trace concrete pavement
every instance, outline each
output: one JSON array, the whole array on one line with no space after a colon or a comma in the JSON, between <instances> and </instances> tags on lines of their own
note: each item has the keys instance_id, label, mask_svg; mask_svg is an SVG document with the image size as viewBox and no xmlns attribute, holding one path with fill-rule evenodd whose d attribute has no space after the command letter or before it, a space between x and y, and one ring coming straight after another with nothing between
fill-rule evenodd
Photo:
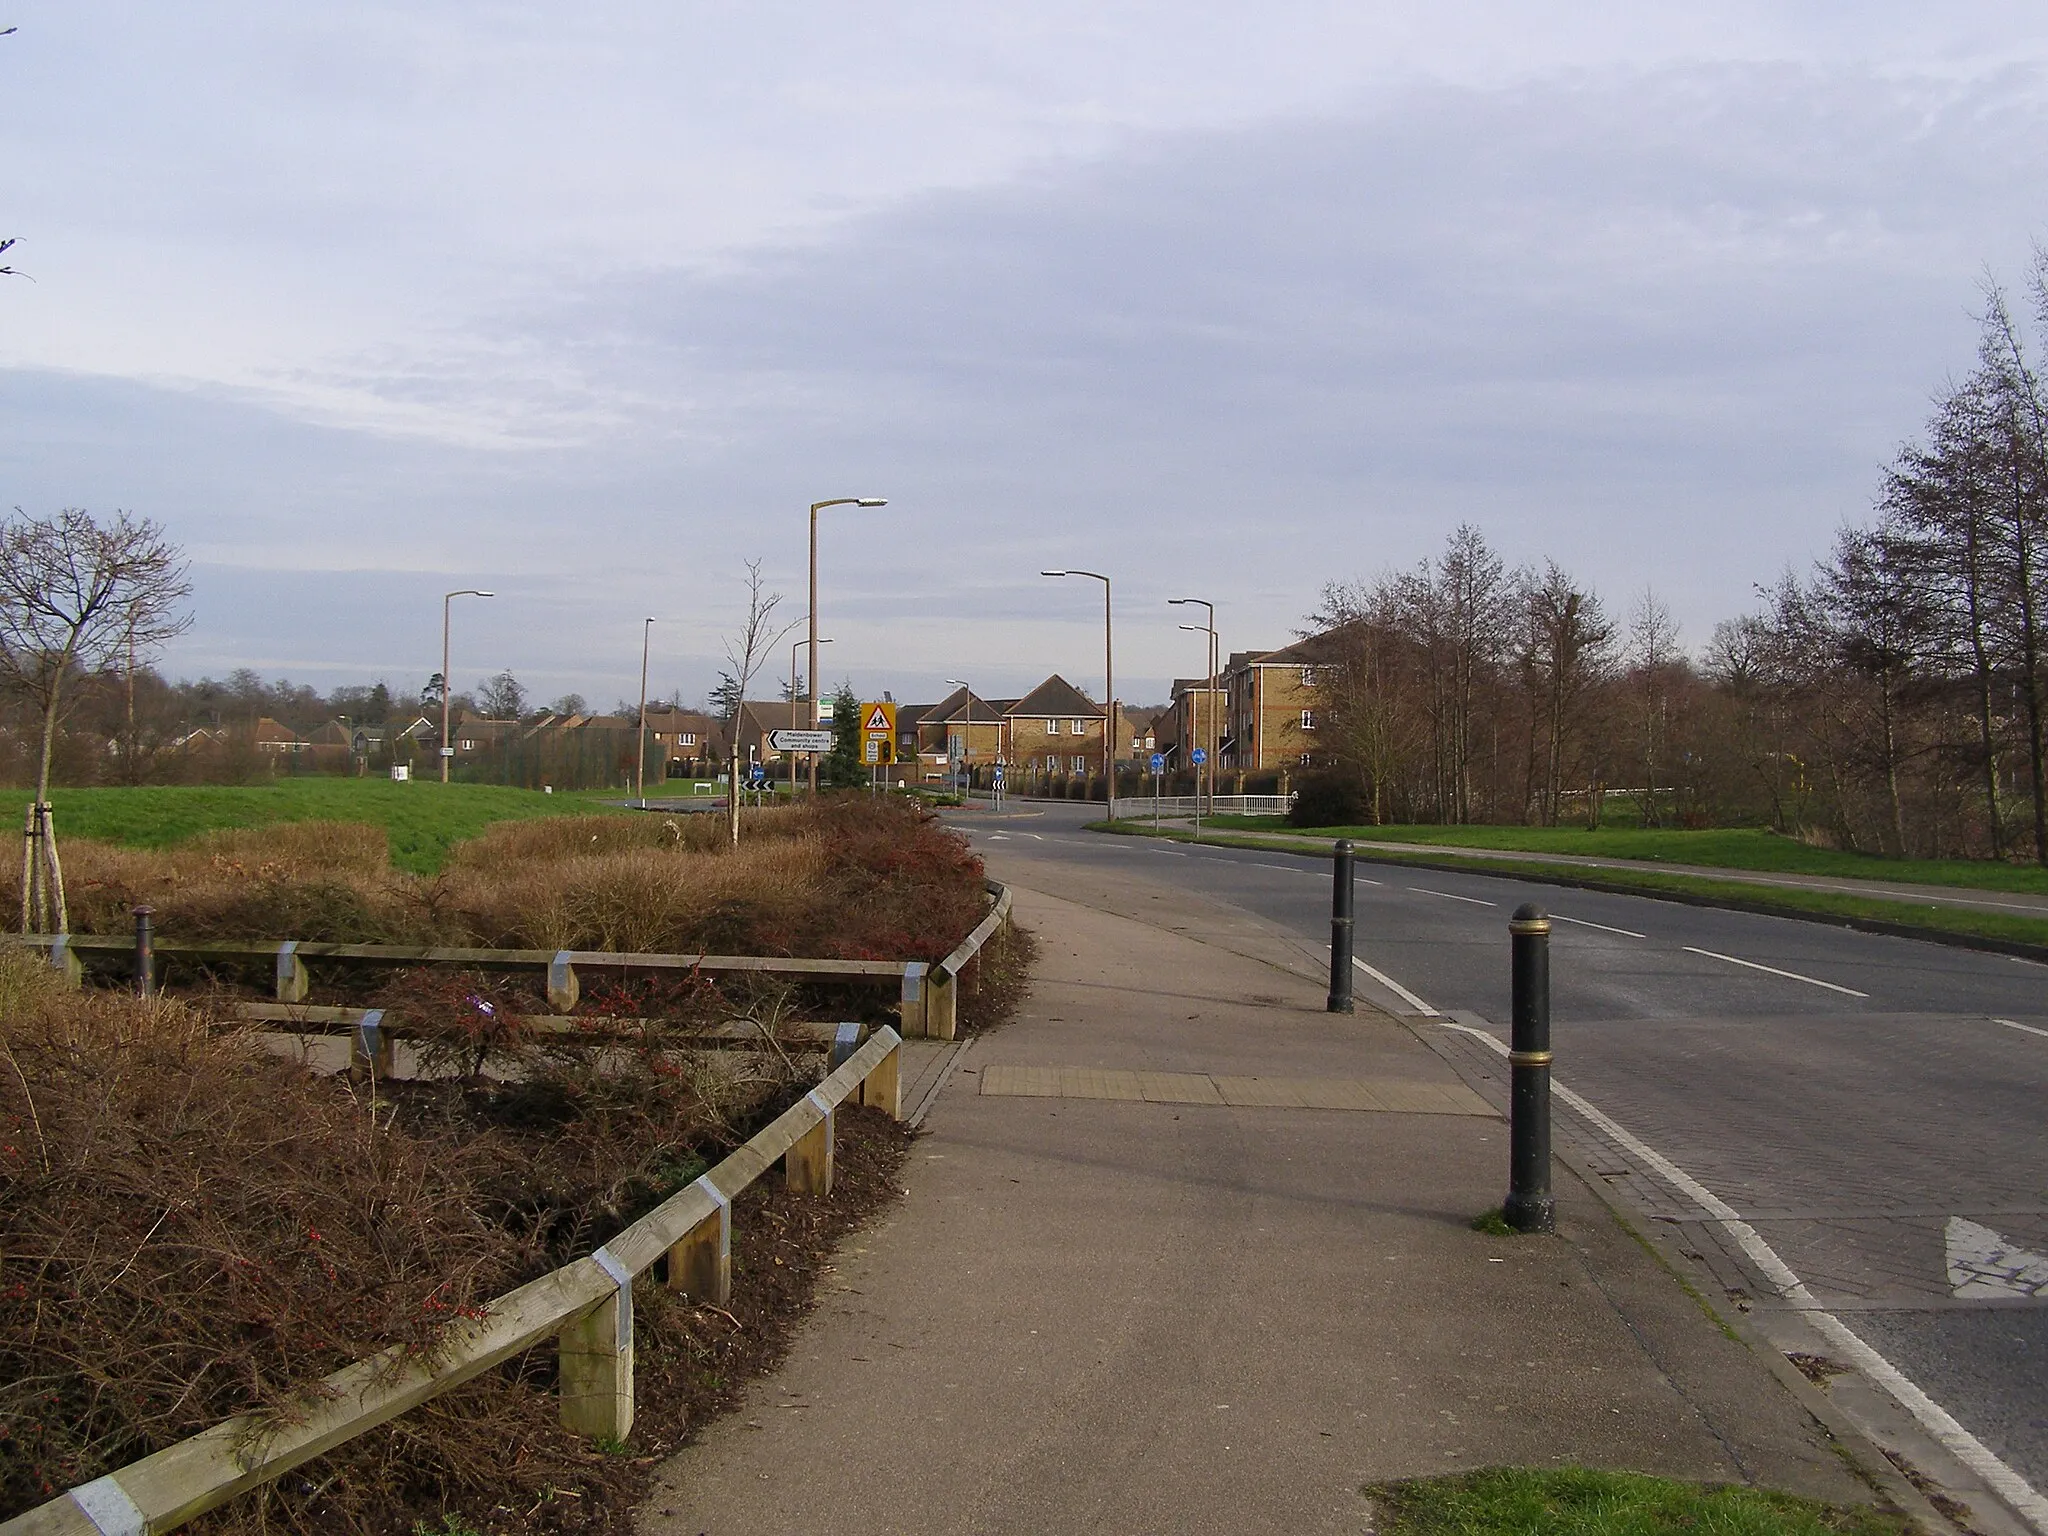
<instances>
[{"instance_id":1,"label":"concrete pavement","mask_svg":"<svg viewBox=\"0 0 2048 1536\"><path fill-rule=\"evenodd\" d=\"M1069 869L1009 852L990 860L1042 944L1037 981L1017 1023L966 1049L934 1105L899 1207L850 1249L787 1365L668 1466L641 1519L646 1532L1363 1531L1368 1519L1358 1485L1372 1479L1508 1463L1574 1462L1764 1484L1842 1501L1870 1497L1819 1428L1758 1357L1720 1331L1587 1191L1559 1168L1560 1238L1492 1239L1467 1225L1504 1192L1506 1128L1404 1024L1380 1013L1324 1014L1321 957L1278 927L1134 871Z\"/></svg>"}]
</instances>

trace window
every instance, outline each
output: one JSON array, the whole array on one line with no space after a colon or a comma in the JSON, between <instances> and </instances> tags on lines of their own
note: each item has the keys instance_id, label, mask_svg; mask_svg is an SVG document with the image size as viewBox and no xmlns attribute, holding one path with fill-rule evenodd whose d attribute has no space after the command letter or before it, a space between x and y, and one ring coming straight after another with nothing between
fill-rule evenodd
<instances>
[{"instance_id":1,"label":"window","mask_svg":"<svg viewBox=\"0 0 2048 1536\"><path fill-rule=\"evenodd\" d=\"M1311 709L1303 709L1301 713L1301 729L1305 731L1312 731L1316 729L1315 712Z\"/></svg>"},{"instance_id":2,"label":"window","mask_svg":"<svg viewBox=\"0 0 2048 1536\"><path fill-rule=\"evenodd\" d=\"M1300 670L1300 683L1306 687L1312 687L1316 685L1315 669L1310 666L1303 666Z\"/></svg>"},{"instance_id":3,"label":"window","mask_svg":"<svg viewBox=\"0 0 2048 1536\"><path fill-rule=\"evenodd\" d=\"M1088 757L1077 755L1071 759L1073 774L1085 774L1089 769L1090 763Z\"/></svg>"},{"instance_id":4,"label":"window","mask_svg":"<svg viewBox=\"0 0 2048 1536\"><path fill-rule=\"evenodd\" d=\"M1079 719L1070 719L1068 723L1068 733L1078 736L1084 733L1084 723Z\"/></svg>"},{"instance_id":5,"label":"window","mask_svg":"<svg viewBox=\"0 0 2048 1536\"><path fill-rule=\"evenodd\" d=\"M678 745L689 747L697 746L697 738L695 732L678 733L676 738Z\"/></svg>"},{"instance_id":6,"label":"window","mask_svg":"<svg viewBox=\"0 0 2048 1536\"><path fill-rule=\"evenodd\" d=\"M1299 761L1300 765L1306 767L1314 765L1314 754L1309 752L1302 752L1299 757Z\"/></svg>"}]
</instances>

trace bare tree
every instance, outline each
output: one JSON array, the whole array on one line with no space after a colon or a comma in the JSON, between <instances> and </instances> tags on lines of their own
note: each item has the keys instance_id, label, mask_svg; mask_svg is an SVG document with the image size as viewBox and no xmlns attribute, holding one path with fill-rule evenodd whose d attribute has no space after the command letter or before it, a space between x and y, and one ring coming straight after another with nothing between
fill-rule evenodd
<instances>
[{"instance_id":1,"label":"bare tree","mask_svg":"<svg viewBox=\"0 0 2048 1536\"><path fill-rule=\"evenodd\" d=\"M1669 731L1671 672L1680 655L1678 629L1668 609L1647 585L1631 609L1626 659L1630 672L1632 701L1636 711L1643 787L1641 813L1642 825L1655 827L1662 824L1657 802L1658 778L1664 765Z\"/></svg>"},{"instance_id":2,"label":"bare tree","mask_svg":"<svg viewBox=\"0 0 2048 1536\"><path fill-rule=\"evenodd\" d=\"M728 830L730 846L737 848L740 836L740 714L751 681L801 620L793 620L776 627L774 615L782 600L780 593L764 593L760 560L746 561L748 601L746 617L738 634L727 638L724 648L729 667L720 684L725 687L722 700L728 746Z\"/></svg>"},{"instance_id":3,"label":"bare tree","mask_svg":"<svg viewBox=\"0 0 2048 1536\"><path fill-rule=\"evenodd\" d=\"M186 628L191 618L181 610L191 591L182 554L155 522L118 512L104 524L83 509L68 507L52 518L30 518L17 507L14 517L0 523L0 680L38 711L42 723L35 801L29 812L21 913L24 930L45 914L46 896L53 896L56 931L67 931L68 921L47 806L52 753L59 725L79 695L66 684L108 670L133 655L145 655ZM47 894L40 885L45 865L52 885Z\"/></svg>"},{"instance_id":4,"label":"bare tree","mask_svg":"<svg viewBox=\"0 0 2048 1536\"><path fill-rule=\"evenodd\" d=\"M486 718L517 721L526 711L527 698L525 689L508 668L480 683L476 691L478 708Z\"/></svg>"}]
</instances>

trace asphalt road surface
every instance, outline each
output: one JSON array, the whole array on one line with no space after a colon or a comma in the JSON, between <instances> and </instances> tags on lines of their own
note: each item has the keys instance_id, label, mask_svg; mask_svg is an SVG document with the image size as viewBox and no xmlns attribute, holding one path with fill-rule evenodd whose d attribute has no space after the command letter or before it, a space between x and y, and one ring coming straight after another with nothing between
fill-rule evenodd
<instances>
[{"instance_id":1,"label":"asphalt road surface","mask_svg":"<svg viewBox=\"0 0 2048 1536\"><path fill-rule=\"evenodd\" d=\"M1797 921L1485 876L1358 863L1356 895L1358 994L1398 1014L1506 1035L1509 915L1532 901L1552 914L1553 1041L1558 1079L1736 1211L1806 1287L1796 1306L1824 1308L1924 1392L2022 1481L2006 1500L2048 1531L2048 1154L2048 967L2022 960ZM975 837L1029 856L1140 871L1252 913L1299 938L1307 962L1328 956L1329 861L1083 833L1084 808L1049 804L1014 819L959 818ZM1773 1288L1759 1276L1758 1306L1786 1305Z\"/></svg>"}]
</instances>

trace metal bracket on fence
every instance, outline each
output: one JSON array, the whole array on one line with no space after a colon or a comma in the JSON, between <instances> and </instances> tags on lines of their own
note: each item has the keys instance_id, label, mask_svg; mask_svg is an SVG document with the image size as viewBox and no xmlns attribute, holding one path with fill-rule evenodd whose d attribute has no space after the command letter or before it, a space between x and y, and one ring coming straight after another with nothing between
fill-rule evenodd
<instances>
[{"instance_id":1,"label":"metal bracket on fence","mask_svg":"<svg viewBox=\"0 0 2048 1536\"><path fill-rule=\"evenodd\" d=\"M836 1070L855 1053L860 1044L862 1025L857 1022L842 1022L837 1025L829 1059L829 1070Z\"/></svg>"},{"instance_id":2,"label":"metal bracket on fence","mask_svg":"<svg viewBox=\"0 0 2048 1536\"><path fill-rule=\"evenodd\" d=\"M75 984L80 978L81 966L76 953L71 947L69 933L60 933L51 940L48 956L48 963Z\"/></svg>"},{"instance_id":3,"label":"metal bracket on fence","mask_svg":"<svg viewBox=\"0 0 2048 1536\"><path fill-rule=\"evenodd\" d=\"M70 1490L70 1497L100 1536L149 1536L150 1525L140 1508L113 1475L109 1474Z\"/></svg>"},{"instance_id":4,"label":"metal bracket on fence","mask_svg":"<svg viewBox=\"0 0 2048 1536\"><path fill-rule=\"evenodd\" d=\"M608 1248L601 1247L592 1254L595 1263L617 1284L619 1313L618 1346L622 1352L631 1349L633 1329L632 1287L633 1279L631 1272Z\"/></svg>"},{"instance_id":5,"label":"metal bracket on fence","mask_svg":"<svg viewBox=\"0 0 2048 1536\"><path fill-rule=\"evenodd\" d=\"M913 961L906 963L902 981L901 1000L906 1003L915 1003L920 1000L923 977L927 967L925 963Z\"/></svg>"},{"instance_id":6,"label":"metal bracket on fence","mask_svg":"<svg viewBox=\"0 0 2048 1536\"><path fill-rule=\"evenodd\" d=\"M356 1033L356 1046L359 1059L374 1070L380 1065L383 1042L382 1027L383 1009L367 1010L358 1022Z\"/></svg>"},{"instance_id":7,"label":"metal bracket on fence","mask_svg":"<svg viewBox=\"0 0 2048 1536\"><path fill-rule=\"evenodd\" d=\"M303 963L297 955L299 940L282 941L277 953L275 968L275 994L278 1001L288 1003L302 1003L309 989L309 979Z\"/></svg>"},{"instance_id":8,"label":"metal bracket on fence","mask_svg":"<svg viewBox=\"0 0 2048 1536\"><path fill-rule=\"evenodd\" d=\"M806 1096L807 1100L816 1108L825 1119L829 1121L833 1115L833 1106L826 1102L819 1090L813 1089Z\"/></svg>"},{"instance_id":9,"label":"metal bracket on fence","mask_svg":"<svg viewBox=\"0 0 2048 1536\"><path fill-rule=\"evenodd\" d=\"M699 1177L694 1183L705 1191L715 1202L718 1208L720 1220L720 1259L729 1259L731 1235L731 1199L712 1183L708 1174Z\"/></svg>"}]
</instances>

